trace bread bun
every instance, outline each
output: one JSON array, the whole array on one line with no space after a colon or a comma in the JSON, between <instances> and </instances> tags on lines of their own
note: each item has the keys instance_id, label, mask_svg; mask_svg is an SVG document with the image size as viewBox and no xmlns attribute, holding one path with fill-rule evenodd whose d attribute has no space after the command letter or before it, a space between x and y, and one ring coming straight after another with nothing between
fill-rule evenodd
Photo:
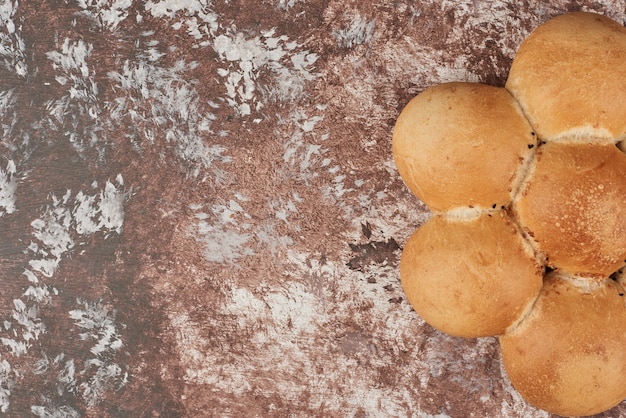
<instances>
[{"instance_id":1,"label":"bread bun","mask_svg":"<svg viewBox=\"0 0 626 418\"><path fill-rule=\"evenodd\" d=\"M536 260L533 252L524 242L517 227L503 210L491 213L482 213L470 219L465 219L440 215L434 216L418 229L405 245L400 262L400 277L405 294L416 312L429 324L447 334L463 337L475 337L499 335L505 332L532 304L538 295L542 285L543 268Z\"/></svg>"},{"instance_id":2,"label":"bread bun","mask_svg":"<svg viewBox=\"0 0 626 418\"><path fill-rule=\"evenodd\" d=\"M501 349L504 367L515 389L532 404L550 412L565 416L592 415L606 410L620 403L626 396L626 303L615 283L609 279L598 281L568 279L552 274L547 276L541 294L531 312L518 327L500 338Z\"/></svg>"},{"instance_id":3,"label":"bread bun","mask_svg":"<svg viewBox=\"0 0 626 418\"><path fill-rule=\"evenodd\" d=\"M626 28L604 16L588 13L574 13L554 18L536 29L520 47L504 89L472 83L448 83L429 88L413 99L400 114L393 133L393 152L398 171L411 191L435 213L405 244L400 264L400 278L407 298L420 317L438 330L457 337L500 336L503 363L514 387L532 404L551 413L563 415L586 415L604 412L626 398L626 147Z\"/></svg>"},{"instance_id":4,"label":"bread bun","mask_svg":"<svg viewBox=\"0 0 626 418\"><path fill-rule=\"evenodd\" d=\"M500 206L511 201L511 190L525 161L532 153L530 149L537 143L533 131L519 109L513 97L506 89L471 83L446 83L427 89L410 101L398 117L393 134L393 152L398 171L410 190L434 211L444 211L463 206L490 208L494 205Z\"/></svg>"},{"instance_id":5,"label":"bread bun","mask_svg":"<svg viewBox=\"0 0 626 418\"><path fill-rule=\"evenodd\" d=\"M547 256L549 265L574 275L606 277L623 265L626 258L626 156L614 145L571 143L546 143L539 148L536 165L529 180L513 207L520 223L537 244L538 248Z\"/></svg>"},{"instance_id":6,"label":"bread bun","mask_svg":"<svg viewBox=\"0 0 626 418\"><path fill-rule=\"evenodd\" d=\"M618 138L626 135L626 42L626 28L609 18L593 13L576 12L555 17L535 29L520 47L513 61L505 87L516 97L540 138L547 141L568 137L575 137L586 140L592 139L614 143Z\"/></svg>"}]
</instances>

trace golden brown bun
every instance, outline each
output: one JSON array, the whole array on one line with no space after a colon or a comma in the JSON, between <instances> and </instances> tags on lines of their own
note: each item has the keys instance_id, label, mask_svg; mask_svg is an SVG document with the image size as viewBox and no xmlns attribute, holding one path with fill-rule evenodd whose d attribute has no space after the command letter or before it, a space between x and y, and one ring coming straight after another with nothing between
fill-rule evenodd
<instances>
[{"instance_id":1,"label":"golden brown bun","mask_svg":"<svg viewBox=\"0 0 626 418\"><path fill-rule=\"evenodd\" d=\"M556 17L543 24L533 31L520 47L510 69L506 87L517 98L540 138L547 141L566 136L603 139L606 144L626 135L626 28L606 17L592 13L577 12Z\"/></svg>"},{"instance_id":2,"label":"golden brown bun","mask_svg":"<svg viewBox=\"0 0 626 418\"><path fill-rule=\"evenodd\" d=\"M398 171L411 191L434 211L444 211L463 206L490 208L494 205L501 206L511 201L511 191L524 160L533 153L530 149L536 142L532 129L524 117L509 92L505 89L472 83L446 83L427 89L410 101L398 118L393 133L393 152Z\"/></svg>"},{"instance_id":3,"label":"golden brown bun","mask_svg":"<svg viewBox=\"0 0 626 418\"><path fill-rule=\"evenodd\" d=\"M530 403L549 412L566 416L592 415L611 408L621 402L626 396L626 303L613 281L608 279L597 282L586 280L572 281L550 274L546 279L541 295L529 315L513 330L500 338L504 367L513 385Z\"/></svg>"},{"instance_id":4,"label":"golden brown bun","mask_svg":"<svg viewBox=\"0 0 626 418\"><path fill-rule=\"evenodd\" d=\"M524 230L537 242L538 248L548 256L548 264L574 275L597 275L606 277L623 265L626 258L626 156L613 145L567 143L546 143L539 147L535 169L514 205L514 209Z\"/></svg>"},{"instance_id":5,"label":"golden brown bun","mask_svg":"<svg viewBox=\"0 0 626 418\"><path fill-rule=\"evenodd\" d=\"M404 246L400 266L400 277L405 294L415 310L426 322L443 332L459 337L477 337L503 334L532 304L538 295L542 285L543 267L538 264L532 251L525 244L516 226L504 212L495 210L492 214L484 213L470 220L435 215L417 230Z\"/></svg>"}]
</instances>

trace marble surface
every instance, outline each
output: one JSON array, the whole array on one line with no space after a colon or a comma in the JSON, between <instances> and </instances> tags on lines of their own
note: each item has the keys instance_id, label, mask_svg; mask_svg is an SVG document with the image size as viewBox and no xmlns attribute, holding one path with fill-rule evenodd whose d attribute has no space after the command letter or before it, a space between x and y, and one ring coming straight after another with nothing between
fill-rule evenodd
<instances>
[{"instance_id":1,"label":"marble surface","mask_svg":"<svg viewBox=\"0 0 626 418\"><path fill-rule=\"evenodd\" d=\"M404 241L430 214L408 191L397 174L391 155L391 133L395 118L409 99L428 86L447 81L475 81L502 86L517 47L535 26L553 16L575 10L596 11L625 23L625 1L458 1L215 0L3 0L0 11L0 411L9 417L238 417L242 416L311 417L549 417L524 401L512 388L503 370L496 338L460 339L441 334L423 322L408 305L399 284L398 261ZM601 417L626 416L624 402Z\"/></svg>"}]
</instances>

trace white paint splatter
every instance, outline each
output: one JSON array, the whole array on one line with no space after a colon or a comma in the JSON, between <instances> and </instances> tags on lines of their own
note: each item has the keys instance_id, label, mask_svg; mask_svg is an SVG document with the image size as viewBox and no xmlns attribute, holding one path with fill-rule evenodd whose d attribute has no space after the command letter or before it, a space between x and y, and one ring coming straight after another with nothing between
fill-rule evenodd
<instances>
[{"instance_id":1,"label":"white paint splatter","mask_svg":"<svg viewBox=\"0 0 626 418\"><path fill-rule=\"evenodd\" d=\"M12 326L14 338L8 338L2 337L0 340L4 346L9 348L13 356L19 356L27 353L32 344L30 340L37 340L41 334L45 332L45 326L39 317L39 308L37 304L28 303L28 305L20 299L13 299L14 307L12 311L12 319L16 322L17 327ZM18 335L18 328L21 329L21 335Z\"/></svg>"},{"instance_id":2,"label":"white paint splatter","mask_svg":"<svg viewBox=\"0 0 626 418\"><path fill-rule=\"evenodd\" d=\"M248 199L244 196L235 192L235 197L227 202L207 205L201 204L189 204L190 209L194 210L196 221L189 229L189 234L204 245L204 255L208 262L223 263L231 263L243 257L253 255L254 251L249 244L253 236L252 225L248 222L251 218L242 205Z\"/></svg>"},{"instance_id":3,"label":"white paint splatter","mask_svg":"<svg viewBox=\"0 0 626 418\"><path fill-rule=\"evenodd\" d=\"M34 363L33 373L37 375L42 375L51 371L56 374L57 378L56 385L56 393L59 397L76 394L76 373L74 360L72 359L65 361L65 354L61 353L51 360L44 352L41 358ZM46 395L36 400L43 404L30 406L31 412L38 417L53 418L77 418L81 416L74 408L66 404L60 404Z\"/></svg>"},{"instance_id":4,"label":"white paint splatter","mask_svg":"<svg viewBox=\"0 0 626 418\"><path fill-rule=\"evenodd\" d=\"M273 199L269 201L269 206L275 217L280 220L289 225L290 223L288 218L292 214L298 213L297 207L294 201L296 199L285 199L280 197L277 199Z\"/></svg>"},{"instance_id":5,"label":"white paint splatter","mask_svg":"<svg viewBox=\"0 0 626 418\"><path fill-rule=\"evenodd\" d=\"M277 6L278 9L286 10L286 11L293 7L298 3L305 1L303 0L279 0Z\"/></svg>"},{"instance_id":6,"label":"white paint splatter","mask_svg":"<svg viewBox=\"0 0 626 418\"><path fill-rule=\"evenodd\" d=\"M120 173L116 178L116 185L107 179L104 190L99 194L100 204L96 212L99 216L100 221L97 229L103 229L109 232L114 232L121 235L124 218L124 205L127 195L123 188L123 179ZM93 218L93 212L89 218ZM76 221L78 224L78 217Z\"/></svg>"},{"instance_id":7,"label":"white paint splatter","mask_svg":"<svg viewBox=\"0 0 626 418\"><path fill-rule=\"evenodd\" d=\"M196 226L195 230L191 231L194 237L205 245L205 249L204 254L207 261L219 263L231 263L243 257L253 255L254 253L253 249L247 246L252 236L252 233L242 232L236 228L228 228L223 225L211 225L205 221L199 221Z\"/></svg>"},{"instance_id":8,"label":"white paint splatter","mask_svg":"<svg viewBox=\"0 0 626 418\"><path fill-rule=\"evenodd\" d=\"M441 83L461 81L468 82L480 82L480 76L472 72L466 68L465 58L461 57L454 60L456 61L446 66L439 66L435 69L437 77Z\"/></svg>"},{"instance_id":9,"label":"white paint splatter","mask_svg":"<svg viewBox=\"0 0 626 418\"><path fill-rule=\"evenodd\" d=\"M49 204L41 209L40 216L31 222L33 240L25 251L31 258L23 272L28 284L21 296L13 300L13 307L10 320L4 320L5 336L0 337L0 344L13 356L23 356L29 353L47 329L40 316L40 310L59 292L45 283L46 279L52 278L62 260L72 253L77 246L84 245L91 235L100 232L107 238L112 233L121 234L124 217L124 203L128 194L124 189L123 176L117 175L115 182L107 181L102 190L93 195L80 191L73 197L70 189L62 196L51 195ZM79 389L86 402L91 405L105 392L123 386L127 378L120 367L110 361L111 354L120 349L122 344L113 315L99 302L90 303L80 302L84 310L71 310L69 315L83 331L79 336L83 339L94 340L95 344L89 350L96 357L85 361ZM9 401L13 380L23 374L24 370L14 370L6 360L0 366L0 409L6 411L10 405ZM71 417L73 409L68 406L34 405L32 411L35 415L54 416L64 413ZM74 360L68 360L59 375L60 381L71 393L76 385L74 375ZM45 358L36 363L35 371L45 371L50 362ZM55 359L52 363L56 368L61 359ZM95 181L93 187L98 187Z\"/></svg>"},{"instance_id":10,"label":"white paint splatter","mask_svg":"<svg viewBox=\"0 0 626 418\"><path fill-rule=\"evenodd\" d=\"M121 72L113 71L108 76L124 94L113 101L110 110L110 124L114 127L124 126L127 138L139 149L152 145L158 141L173 143L176 156L185 162L192 162L191 171L193 176L197 176L202 169L211 168L213 180L220 184L225 174L213 164L217 162L225 163L230 162L230 157L223 155L226 150L223 146L211 143L212 130L211 125L216 116L210 113L200 113L200 97L194 86L197 81L188 79L185 74L186 69L194 68L195 63L186 64L182 60L167 69L153 63L141 60L134 63L126 61Z\"/></svg>"},{"instance_id":11,"label":"white paint splatter","mask_svg":"<svg viewBox=\"0 0 626 418\"><path fill-rule=\"evenodd\" d=\"M318 77L314 70L318 55L307 50L296 51L302 46L297 42L291 40L285 35L276 36L276 29L262 30L258 36L250 36L239 31L233 26L221 27L218 14L211 10L211 1L192 0L180 1L166 0L158 2L149 1L146 5L146 10L156 17L179 18L172 26L177 30L185 26L189 35L198 42L192 46L196 48L212 47L224 65L218 71L218 75L224 79L226 95L223 99L241 116L249 116L254 112L257 119L262 115L256 113L262 108L265 102L274 102L283 103L300 99L304 92L305 83ZM260 74L271 75L270 80L260 84Z\"/></svg>"},{"instance_id":12,"label":"white paint splatter","mask_svg":"<svg viewBox=\"0 0 626 418\"><path fill-rule=\"evenodd\" d=\"M70 359L65 361L62 370L59 371L57 377L58 382L62 384L66 391L70 393L74 393L76 386L76 374L75 359ZM56 360L57 364L60 364L60 361L64 359L64 354L60 354Z\"/></svg>"},{"instance_id":13,"label":"white paint splatter","mask_svg":"<svg viewBox=\"0 0 626 418\"><path fill-rule=\"evenodd\" d=\"M315 130L316 125L324 119L322 115L307 116L304 112L294 111L290 116L290 122L295 126L288 139L283 142L284 153L283 154L283 160L286 164L289 170L297 170L295 174L297 180L308 182L319 175L320 168L326 167L332 160L323 158L329 149L323 147L324 141L329 137L325 134L320 136Z\"/></svg>"},{"instance_id":14,"label":"white paint splatter","mask_svg":"<svg viewBox=\"0 0 626 418\"><path fill-rule=\"evenodd\" d=\"M69 80L67 77L73 78L75 84L79 83L81 79L89 77L91 72L87 64L87 59L91 54L93 50L93 44L88 44L81 40L73 41L69 38L65 38L64 42L59 47L61 51L50 51L46 53L46 57L53 62L53 68L68 76L57 76L57 82L62 85L66 85ZM81 93L74 92L75 97Z\"/></svg>"},{"instance_id":15,"label":"white paint splatter","mask_svg":"<svg viewBox=\"0 0 626 418\"><path fill-rule=\"evenodd\" d=\"M150 0L145 3L145 10L152 14L152 16L159 18L167 17L171 19L175 17L177 13L182 12L188 16L192 16L206 11L211 5L211 0L162 0L156 1Z\"/></svg>"},{"instance_id":16,"label":"white paint splatter","mask_svg":"<svg viewBox=\"0 0 626 418\"><path fill-rule=\"evenodd\" d=\"M10 364L4 359L0 363L0 412L6 413L10 405L10 397L12 389L15 383L14 373Z\"/></svg>"},{"instance_id":17,"label":"white paint splatter","mask_svg":"<svg viewBox=\"0 0 626 418\"><path fill-rule=\"evenodd\" d=\"M4 347L6 347L10 350L10 354L14 356L20 356L27 353L30 345L23 341L18 341L12 338L8 338L2 337L0 341Z\"/></svg>"},{"instance_id":18,"label":"white paint splatter","mask_svg":"<svg viewBox=\"0 0 626 418\"><path fill-rule=\"evenodd\" d=\"M264 304L269 307L271 317L275 326L283 331L281 334L288 333L292 333L299 337L303 334L309 333L317 325L315 322L319 315L318 311L317 298L305 288L303 284L296 282L291 282L279 291L271 292L267 293L263 298ZM269 338L278 337L278 335L273 336ZM232 300L234 301L236 307L236 300Z\"/></svg>"},{"instance_id":19,"label":"white paint splatter","mask_svg":"<svg viewBox=\"0 0 626 418\"><path fill-rule=\"evenodd\" d=\"M96 195L90 196L85 194L81 191L79 191L75 198L76 203L73 211L73 215L75 219L76 226L75 226L77 233L87 235L95 233L100 227L101 222L98 222L99 209L96 201L97 197Z\"/></svg>"},{"instance_id":20,"label":"white paint splatter","mask_svg":"<svg viewBox=\"0 0 626 418\"><path fill-rule=\"evenodd\" d=\"M253 222L252 216L246 212L244 206L248 199L239 193L235 192L234 197L227 202L208 204L190 204L188 208L193 209L195 221L189 229L189 234L204 245L204 256L209 262L222 263L231 263L244 257L255 255L255 248L260 246L265 250L269 250L272 254L294 243L290 236L278 234L275 229L279 223L288 225L291 229L297 231L301 227L296 223L290 222L290 216L298 213L297 204L302 202L302 198L295 192L289 197L280 197L268 200L268 209L273 215L261 222Z\"/></svg>"},{"instance_id":21,"label":"white paint splatter","mask_svg":"<svg viewBox=\"0 0 626 418\"><path fill-rule=\"evenodd\" d=\"M41 217L31 222L33 229L33 236L36 240L29 245L29 250L35 257L29 261L30 268L35 272L49 278L53 276L63 256L73 250L77 244L74 238L74 233L85 238L99 231L105 232L105 237L112 233L121 234L124 217L124 204L129 194L124 189L122 176L118 175L114 183L108 180L100 193L91 196L80 190L72 200L72 194L70 189L60 198L51 195L52 203L45 208ZM32 282L31 273L26 273Z\"/></svg>"},{"instance_id":22,"label":"white paint splatter","mask_svg":"<svg viewBox=\"0 0 626 418\"><path fill-rule=\"evenodd\" d=\"M22 296L25 297L28 302L34 302L38 304L43 304L47 303L50 299L50 292L47 287L48 286L43 285L37 286L30 285L23 294Z\"/></svg>"},{"instance_id":23,"label":"white paint splatter","mask_svg":"<svg viewBox=\"0 0 626 418\"><path fill-rule=\"evenodd\" d=\"M344 29L341 29L333 34L336 39L339 46L346 48L352 48L356 46L369 43L373 37L376 24L374 20L369 21L355 11L355 14L351 17L346 14L344 18L349 19L349 21Z\"/></svg>"},{"instance_id":24,"label":"white paint splatter","mask_svg":"<svg viewBox=\"0 0 626 418\"><path fill-rule=\"evenodd\" d=\"M84 368L80 373L82 382L76 385L87 405L92 406L101 401L104 393L113 390L118 390L127 384L128 372L124 372L121 366L111 360L112 357L123 345L115 320L115 313L99 300L92 302L77 300L80 309L69 311L70 318L74 320L76 325L84 331L79 334L80 340L95 341L95 345L91 346L90 351L95 357L83 361Z\"/></svg>"},{"instance_id":25,"label":"white paint splatter","mask_svg":"<svg viewBox=\"0 0 626 418\"><path fill-rule=\"evenodd\" d=\"M158 2L148 1L146 4L145 9L155 17L161 18L165 17L172 19L183 14L183 19L171 24L175 30L179 30L185 25L188 33L197 43L191 45L192 48L204 47L209 46L219 27L218 18L220 17L211 8L211 2L208 0L166 0Z\"/></svg>"},{"instance_id":26,"label":"white paint splatter","mask_svg":"<svg viewBox=\"0 0 626 418\"><path fill-rule=\"evenodd\" d=\"M255 236L260 246L268 250L273 255L277 255L278 251L282 249L287 248L295 243L290 235L279 234L276 230L276 223L271 220L267 220L259 224ZM298 230L297 226L293 229Z\"/></svg>"},{"instance_id":27,"label":"white paint splatter","mask_svg":"<svg viewBox=\"0 0 626 418\"><path fill-rule=\"evenodd\" d=\"M132 5L132 0L77 0L78 5L82 10L81 14L85 15L98 23L100 27L102 27L112 31L116 29L120 23L128 17L128 10Z\"/></svg>"},{"instance_id":28,"label":"white paint splatter","mask_svg":"<svg viewBox=\"0 0 626 418\"><path fill-rule=\"evenodd\" d=\"M226 65L217 72L224 78L227 92L226 102L243 116L250 115L252 110L259 111L264 104L256 94L257 90L262 90L262 98L272 101L285 102L296 99L304 91L304 83L317 77L312 71L314 65L318 58L316 54L305 51L298 53L291 52L299 45L294 42L287 42L289 38L285 35L274 36L276 30L272 29L252 38L246 38L242 32L227 32L216 37L212 47ZM269 84L261 87L257 86L257 79L264 70L275 75L273 84ZM283 60L289 52L291 68L284 65Z\"/></svg>"},{"instance_id":29,"label":"white paint splatter","mask_svg":"<svg viewBox=\"0 0 626 418\"><path fill-rule=\"evenodd\" d=\"M349 192L352 192L356 189L350 188L346 189L345 185L346 175L341 174L336 176L335 176L330 184L322 186L323 195L330 200L340 202L345 194ZM338 171L339 167L336 166L330 169L335 169Z\"/></svg>"},{"instance_id":30,"label":"white paint splatter","mask_svg":"<svg viewBox=\"0 0 626 418\"><path fill-rule=\"evenodd\" d=\"M38 218L31 222L33 230L32 236L37 240L31 243L29 250L37 257L29 261L30 268L45 277L49 278L53 276L61 260L62 256L74 248L75 243L71 235L71 226L72 220L71 211L65 207L70 199L71 193L69 189L64 196L60 198L52 196L52 204L46 207L41 218Z\"/></svg>"},{"instance_id":31,"label":"white paint splatter","mask_svg":"<svg viewBox=\"0 0 626 418\"><path fill-rule=\"evenodd\" d=\"M91 303L81 300L77 300L82 309L71 310L68 315L74 320L76 325L86 331L79 334L81 340L94 340L97 342L90 350L95 356L101 356L108 351L116 351L123 345L116 327L114 314L100 301L96 301Z\"/></svg>"},{"instance_id":32,"label":"white paint splatter","mask_svg":"<svg viewBox=\"0 0 626 418\"><path fill-rule=\"evenodd\" d=\"M345 228L344 233L347 242L359 242L362 238L362 225L370 224L371 235L370 239L374 241L387 241L393 237L399 243L404 243L414 233L416 228L428 220L432 214L426 208L420 210L417 206L418 200L409 195L404 198L397 197L393 200L380 200L375 196L379 193L366 184L359 186L359 190L363 193L357 201L361 203L361 208L356 212L360 213L347 219L352 228Z\"/></svg>"},{"instance_id":33,"label":"white paint splatter","mask_svg":"<svg viewBox=\"0 0 626 418\"><path fill-rule=\"evenodd\" d=\"M16 209L15 193L17 186L16 166L13 160L9 160L5 169L0 168L0 217L6 214L14 213Z\"/></svg>"},{"instance_id":34,"label":"white paint splatter","mask_svg":"<svg viewBox=\"0 0 626 418\"><path fill-rule=\"evenodd\" d=\"M78 389L88 406L93 406L103 400L104 394L110 391L117 391L121 389L127 384L128 372L124 372L118 364L98 359L91 359L86 362L86 366L81 373L86 375L90 373L91 377L79 385Z\"/></svg>"},{"instance_id":35,"label":"white paint splatter","mask_svg":"<svg viewBox=\"0 0 626 418\"><path fill-rule=\"evenodd\" d=\"M56 80L60 85L67 86L66 92L61 98L50 100L45 104L50 117L49 122L58 129L62 130L79 153L83 153L87 146L92 146L102 140L100 136L102 132L98 118L101 113L100 105L97 98L98 94L98 88L95 78L95 71L89 68L87 61L93 50L93 45L85 42L80 39L76 41L66 37L58 50L46 52L46 57L52 62L52 66L57 72Z\"/></svg>"},{"instance_id":36,"label":"white paint splatter","mask_svg":"<svg viewBox=\"0 0 626 418\"><path fill-rule=\"evenodd\" d=\"M52 405L44 406L40 405L31 406L31 412L36 416L40 418L78 418L81 416L79 412L70 406L68 405L56 406Z\"/></svg>"},{"instance_id":37,"label":"white paint splatter","mask_svg":"<svg viewBox=\"0 0 626 418\"><path fill-rule=\"evenodd\" d=\"M21 26L16 26L15 22L13 18L17 11L19 3L18 0L4 0L0 5L0 19L3 29L0 33L0 57L2 57L5 68L13 72L20 77L26 77L28 68L26 62L26 51L25 42L21 35Z\"/></svg>"}]
</instances>

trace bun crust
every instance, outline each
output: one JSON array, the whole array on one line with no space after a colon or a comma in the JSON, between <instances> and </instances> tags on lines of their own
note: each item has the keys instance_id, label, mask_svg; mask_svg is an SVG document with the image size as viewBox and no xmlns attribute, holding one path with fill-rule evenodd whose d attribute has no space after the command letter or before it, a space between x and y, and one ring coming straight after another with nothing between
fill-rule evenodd
<instances>
[{"instance_id":1,"label":"bun crust","mask_svg":"<svg viewBox=\"0 0 626 418\"><path fill-rule=\"evenodd\" d=\"M503 211L497 211L491 214L484 213L470 220L435 215L419 228L405 245L400 262L400 275L403 288L408 300L419 315L431 325L443 332L459 337L482 337L502 334L521 317L538 296L542 285L543 269L536 260L532 251L525 245L517 227Z\"/></svg>"},{"instance_id":2,"label":"bun crust","mask_svg":"<svg viewBox=\"0 0 626 418\"><path fill-rule=\"evenodd\" d=\"M546 277L542 292L531 312L517 328L500 337L500 341L504 367L514 387L523 397L536 406L556 414L567 416L592 415L609 409L621 402L626 396L626 304L615 283L609 279L596 282L585 280L574 281L553 274Z\"/></svg>"},{"instance_id":3,"label":"bun crust","mask_svg":"<svg viewBox=\"0 0 626 418\"><path fill-rule=\"evenodd\" d=\"M539 148L534 172L514 205L520 223L537 244L539 250L548 257L548 264L572 275L607 277L623 265L626 258L626 156L614 145L567 143L546 143Z\"/></svg>"},{"instance_id":4,"label":"bun crust","mask_svg":"<svg viewBox=\"0 0 626 418\"><path fill-rule=\"evenodd\" d=\"M533 31L520 47L512 64L506 86L519 101L526 115L541 138L548 141L565 137L594 138L605 143L615 143L617 138L625 139L626 131L626 69L626 28L607 17L591 13L578 12L558 16L543 24Z\"/></svg>"},{"instance_id":5,"label":"bun crust","mask_svg":"<svg viewBox=\"0 0 626 418\"><path fill-rule=\"evenodd\" d=\"M410 190L434 211L444 211L464 206L491 208L494 204L498 207L511 200L511 191L525 160L531 155L530 148L537 143L531 127L522 114L514 99L506 89L471 83L446 83L427 89L410 101L398 117L393 133L393 153L398 171Z\"/></svg>"}]
</instances>

